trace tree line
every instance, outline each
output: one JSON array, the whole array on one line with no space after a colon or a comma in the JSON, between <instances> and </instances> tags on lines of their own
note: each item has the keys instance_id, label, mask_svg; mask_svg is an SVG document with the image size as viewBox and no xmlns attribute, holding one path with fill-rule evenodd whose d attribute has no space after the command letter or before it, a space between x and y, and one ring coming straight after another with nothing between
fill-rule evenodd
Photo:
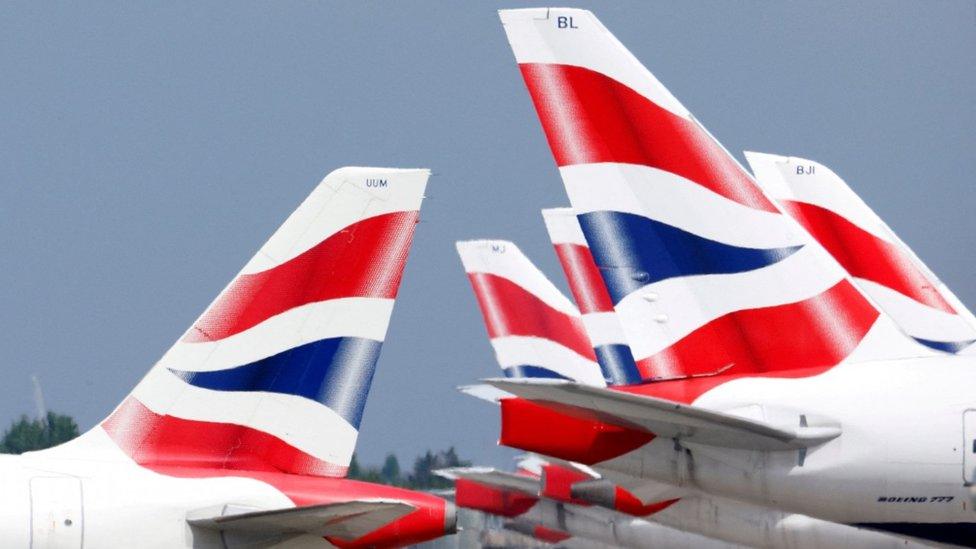
<instances>
[{"instance_id":1,"label":"tree line","mask_svg":"<svg viewBox=\"0 0 976 549\"><path fill-rule=\"evenodd\" d=\"M52 412L48 412L44 418L31 419L23 415L6 429L0 439L0 453L7 454L18 454L29 451L45 449L68 441L78 436L79 432L78 426L72 417Z\"/></svg>"},{"instance_id":2,"label":"tree line","mask_svg":"<svg viewBox=\"0 0 976 549\"><path fill-rule=\"evenodd\" d=\"M471 465L470 461L461 460L453 447L435 453L429 450L415 459L412 467L409 471L403 472L398 459L394 453L388 454L381 466L362 466L353 454L347 477L351 479L421 490L444 489L454 487L452 482L433 473L438 469L452 467L466 467Z\"/></svg>"}]
</instances>

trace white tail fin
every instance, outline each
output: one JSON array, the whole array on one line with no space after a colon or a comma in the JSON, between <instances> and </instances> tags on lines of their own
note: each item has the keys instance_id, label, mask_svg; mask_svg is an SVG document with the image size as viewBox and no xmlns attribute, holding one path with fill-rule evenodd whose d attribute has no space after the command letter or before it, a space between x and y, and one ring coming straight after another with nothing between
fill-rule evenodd
<instances>
[{"instance_id":1,"label":"white tail fin","mask_svg":"<svg viewBox=\"0 0 976 549\"><path fill-rule=\"evenodd\" d=\"M590 342L586 335L578 310L512 242L497 240L476 240L457 243L457 249L479 304L498 363L508 377L561 378L588 384L604 385Z\"/></svg>"},{"instance_id":2,"label":"white tail fin","mask_svg":"<svg viewBox=\"0 0 976 549\"><path fill-rule=\"evenodd\" d=\"M802 158L747 152L746 157L759 183L784 211L800 223L845 269L860 287L909 335L925 345L946 352L957 352L976 342L976 331L974 317L956 297L868 205L839 177L825 165Z\"/></svg>"},{"instance_id":3,"label":"white tail fin","mask_svg":"<svg viewBox=\"0 0 976 549\"><path fill-rule=\"evenodd\" d=\"M846 360L925 354L925 349L906 340L849 281L844 270L803 230L770 201L749 175L648 70L588 11L559 8L501 11L501 18L587 242L604 279L642 374L653 379L718 374L758 374L789 369L822 371Z\"/></svg>"},{"instance_id":4,"label":"white tail fin","mask_svg":"<svg viewBox=\"0 0 976 549\"><path fill-rule=\"evenodd\" d=\"M124 401L100 426L133 460L150 467L174 466L276 471L329 476L344 476L356 443L359 424L380 347L384 339L418 216L429 171L374 168L342 168L329 174L265 244Z\"/></svg>"}]
</instances>

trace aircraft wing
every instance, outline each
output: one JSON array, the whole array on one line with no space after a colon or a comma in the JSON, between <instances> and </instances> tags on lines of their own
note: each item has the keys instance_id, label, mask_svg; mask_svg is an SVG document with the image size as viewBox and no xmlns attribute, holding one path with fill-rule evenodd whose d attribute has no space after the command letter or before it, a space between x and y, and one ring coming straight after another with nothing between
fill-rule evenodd
<instances>
[{"instance_id":1,"label":"aircraft wing","mask_svg":"<svg viewBox=\"0 0 976 549\"><path fill-rule=\"evenodd\" d=\"M459 467L436 470L436 474L452 480L463 479L500 489L520 492L533 496L537 496L540 489L540 483L539 479L501 471L487 467Z\"/></svg>"},{"instance_id":2,"label":"aircraft wing","mask_svg":"<svg viewBox=\"0 0 976 549\"><path fill-rule=\"evenodd\" d=\"M799 420L795 426L773 425L755 420L662 399L578 384L562 380L524 379L499 379L486 379L484 382L525 399L559 409L567 407L584 412L587 417L627 428L648 432L660 437L671 438L717 447L756 450L792 450L811 447L837 437L842 432L837 425L814 426L804 425Z\"/></svg>"},{"instance_id":3,"label":"aircraft wing","mask_svg":"<svg viewBox=\"0 0 976 549\"><path fill-rule=\"evenodd\" d=\"M414 511L415 507L403 502L392 500L360 500L344 502L270 510L225 514L226 508L222 508L218 514L195 516L186 521L194 526L227 532L268 536L290 536L306 534L348 540L357 539L389 523Z\"/></svg>"}]
</instances>

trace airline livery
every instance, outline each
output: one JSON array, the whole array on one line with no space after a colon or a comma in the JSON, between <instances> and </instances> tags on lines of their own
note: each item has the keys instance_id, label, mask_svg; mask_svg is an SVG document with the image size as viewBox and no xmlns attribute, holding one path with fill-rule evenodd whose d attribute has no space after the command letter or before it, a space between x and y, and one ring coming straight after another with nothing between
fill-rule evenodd
<instances>
[{"instance_id":1,"label":"airline livery","mask_svg":"<svg viewBox=\"0 0 976 549\"><path fill-rule=\"evenodd\" d=\"M811 160L750 152L745 154L759 184L784 212L800 223L849 273L853 281L910 336L923 345L949 353L965 352L976 340L976 321L971 313L958 299L866 204L829 168Z\"/></svg>"},{"instance_id":2,"label":"airline livery","mask_svg":"<svg viewBox=\"0 0 976 549\"><path fill-rule=\"evenodd\" d=\"M515 398L501 398L502 444L585 464L602 474L642 479L650 486L670 486L835 523L939 542L976 546L976 521L970 487L976 473L976 400L969 389L976 379L976 365L970 355L972 317L899 240L827 168L800 160L750 155L759 183L698 123L697 119L588 11L562 8L502 10L501 19L580 226L637 369L618 378L640 382L605 387L573 379L507 378L487 381ZM633 492L651 504L650 491L636 487ZM603 368L604 379L611 379L614 369Z\"/></svg>"},{"instance_id":3,"label":"airline livery","mask_svg":"<svg viewBox=\"0 0 976 549\"><path fill-rule=\"evenodd\" d=\"M413 236L429 171L346 167L329 174L115 410L97 426L74 441L52 449L15 456L0 456L0 536L4 546L36 549L265 547L394 547L434 538L455 530L453 505L427 494L344 479L357 440L360 421Z\"/></svg>"},{"instance_id":4,"label":"airline livery","mask_svg":"<svg viewBox=\"0 0 976 549\"><path fill-rule=\"evenodd\" d=\"M541 482L534 485L532 495L561 503L562 513L580 513L579 506L597 506L649 521L615 519L613 529L598 529L600 536L615 536L618 544L639 547L653 539L656 547L699 547L704 543L702 536L753 547L784 548L812 548L830 546L877 548L915 547L919 544L890 535L684 489L647 483L630 476L612 475L607 479L588 466L548 459L540 467ZM533 327L520 336L526 340L516 362L532 365L558 364L561 349L586 349L592 341L616 333L612 309L596 320L576 311L559 311L549 305L564 296L513 242L493 240L460 242L457 246L491 337L501 332L511 333L513 321ZM543 210L547 228L572 292L582 311L592 307L586 304L610 301L571 208ZM554 376L547 368L527 367L515 370L502 367L508 378L560 378L591 385L590 376ZM588 532L584 537L596 537L591 526L567 524L568 533ZM518 291L500 292L501 280ZM462 497L459 483L457 504L471 507ZM492 337L491 343L497 350L504 339ZM463 470L453 472L459 478L472 478ZM476 470L482 483L488 481L484 471ZM541 448L543 434L538 431L536 447ZM628 348L610 356L629 356ZM498 353L499 365L504 365L504 355ZM598 370L596 362L590 362L590 370ZM492 473L495 478L504 478L505 473ZM498 395L494 400L512 395Z\"/></svg>"},{"instance_id":5,"label":"airline livery","mask_svg":"<svg viewBox=\"0 0 976 549\"><path fill-rule=\"evenodd\" d=\"M328 174L120 404L99 424L75 440L47 450L0 456L0 546L36 549L163 548L223 549L386 548L422 543L457 531L456 506L505 518L496 539L577 549L908 548L976 545L976 316L830 167L804 158L746 151L751 174L712 136L677 98L587 10L565 8L502 9L501 22L571 204L541 214L572 296L571 300L509 240L464 240L456 244L502 374L460 390L496 404L501 418L500 444L527 452L514 473L489 467L457 467L436 472L454 483L453 503L433 494L347 479L379 353L385 340L430 173L424 169L344 167Z\"/></svg>"}]
</instances>

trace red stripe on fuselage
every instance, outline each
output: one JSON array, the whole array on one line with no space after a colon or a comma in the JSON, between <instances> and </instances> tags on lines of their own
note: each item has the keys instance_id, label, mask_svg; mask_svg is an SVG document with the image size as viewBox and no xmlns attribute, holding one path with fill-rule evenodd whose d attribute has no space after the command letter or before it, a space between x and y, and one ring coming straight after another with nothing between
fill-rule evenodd
<instances>
[{"instance_id":1,"label":"red stripe on fuselage","mask_svg":"<svg viewBox=\"0 0 976 549\"><path fill-rule=\"evenodd\" d=\"M395 298L418 217L418 211L385 214L362 220L346 227L305 252L277 266L262 272L238 276L182 339L187 342L216 341L244 331L274 316L303 305L332 299L356 297Z\"/></svg>"},{"instance_id":2,"label":"red stripe on fuselage","mask_svg":"<svg viewBox=\"0 0 976 549\"><path fill-rule=\"evenodd\" d=\"M309 454L268 433L240 425L191 420L155 413L135 398L129 397L102 424L103 429L134 461L149 468L164 467L185 467L218 470L281 472L328 477L343 477L346 473L347 467L327 462Z\"/></svg>"},{"instance_id":3,"label":"red stripe on fuselage","mask_svg":"<svg viewBox=\"0 0 976 549\"><path fill-rule=\"evenodd\" d=\"M926 306L951 314L957 313L915 264L913 260L896 245L881 239L861 228L844 217L832 211L816 205L794 201L781 201L786 212L803 225L807 230L852 276L869 280L902 294Z\"/></svg>"},{"instance_id":4,"label":"red stripe on fuselage","mask_svg":"<svg viewBox=\"0 0 976 549\"><path fill-rule=\"evenodd\" d=\"M804 377L822 372L838 364L858 346L879 316L877 310L845 279L821 294L803 301L784 305L732 312L708 323L659 353L637 362L645 379L683 377L723 372L716 376L663 381L619 389L690 404L710 388L740 377Z\"/></svg>"},{"instance_id":5,"label":"red stripe on fuselage","mask_svg":"<svg viewBox=\"0 0 976 549\"><path fill-rule=\"evenodd\" d=\"M613 311L613 303L594 259L588 247L576 244L566 243L553 244L559 260L568 280L571 291L582 314L586 314Z\"/></svg>"},{"instance_id":6,"label":"red stripe on fuselage","mask_svg":"<svg viewBox=\"0 0 976 549\"><path fill-rule=\"evenodd\" d=\"M774 212L778 211L736 162L695 122L668 111L627 86L603 74L578 66L529 63L520 67L558 166L610 162L644 165L681 176L725 197L752 208Z\"/></svg>"},{"instance_id":7,"label":"red stripe on fuselage","mask_svg":"<svg viewBox=\"0 0 976 549\"><path fill-rule=\"evenodd\" d=\"M468 275L480 306L490 338L509 336L520 336L537 337L554 341L574 351L581 356L595 362L596 358L591 347L581 320L557 310L512 281L492 274L484 273L469 273Z\"/></svg>"}]
</instances>

